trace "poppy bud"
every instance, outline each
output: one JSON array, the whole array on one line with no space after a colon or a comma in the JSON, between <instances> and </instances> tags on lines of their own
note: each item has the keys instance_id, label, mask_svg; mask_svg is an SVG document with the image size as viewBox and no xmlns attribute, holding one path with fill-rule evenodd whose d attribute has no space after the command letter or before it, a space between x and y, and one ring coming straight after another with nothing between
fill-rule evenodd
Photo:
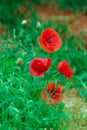
<instances>
[{"instance_id":1,"label":"poppy bud","mask_svg":"<svg viewBox=\"0 0 87 130\"><path fill-rule=\"evenodd\" d=\"M22 22L22 26L23 25L27 24L27 20L23 20Z\"/></svg>"},{"instance_id":2,"label":"poppy bud","mask_svg":"<svg viewBox=\"0 0 87 130\"><path fill-rule=\"evenodd\" d=\"M39 30L41 26L41 24L38 20L37 25L37 29Z\"/></svg>"},{"instance_id":3,"label":"poppy bud","mask_svg":"<svg viewBox=\"0 0 87 130\"><path fill-rule=\"evenodd\" d=\"M22 59L20 58L18 58L17 61L18 64L22 64Z\"/></svg>"}]
</instances>

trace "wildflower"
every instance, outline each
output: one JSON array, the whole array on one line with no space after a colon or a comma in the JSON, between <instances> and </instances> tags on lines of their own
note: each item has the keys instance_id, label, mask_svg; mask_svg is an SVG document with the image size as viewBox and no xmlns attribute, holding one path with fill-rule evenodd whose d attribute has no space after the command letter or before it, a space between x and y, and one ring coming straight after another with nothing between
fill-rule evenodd
<instances>
[{"instance_id":1,"label":"wildflower","mask_svg":"<svg viewBox=\"0 0 87 130\"><path fill-rule=\"evenodd\" d=\"M64 61L59 62L57 69L60 73L61 73L67 78L71 78L72 74L73 76L73 71L71 67L67 64L66 60L62 60Z\"/></svg>"},{"instance_id":2,"label":"wildflower","mask_svg":"<svg viewBox=\"0 0 87 130\"><path fill-rule=\"evenodd\" d=\"M40 47L44 50L49 53L53 53L53 52L58 50L59 49L60 49L62 43L61 39L55 30L51 29L52 28L49 28L45 29L39 37L38 40L40 44Z\"/></svg>"},{"instance_id":3,"label":"wildflower","mask_svg":"<svg viewBox=\"0 0 87 130\"><path fill-rule=\"evenodd\" d=\"M49 58L34 58L30 63L29 67L29 71L32 76L43 76L45 72L49 69L51 63L51 59Z\"/></svg>"},{"instance_id":4,"label":"wildflower","mask_svg":"<svg viewBox=\"0 0 87 130\"><path fill-rule=\"evenodd\" d=\"M47 104L51 104L60 103L62 100L64 96L62 93L62 87L60 84L57 89L56 87L56 83L54 82L49 82L46 87L46 91L44 90L42 90L41 94L41 98L45 101L46 101Z\"/></svg>"}]
</instances>

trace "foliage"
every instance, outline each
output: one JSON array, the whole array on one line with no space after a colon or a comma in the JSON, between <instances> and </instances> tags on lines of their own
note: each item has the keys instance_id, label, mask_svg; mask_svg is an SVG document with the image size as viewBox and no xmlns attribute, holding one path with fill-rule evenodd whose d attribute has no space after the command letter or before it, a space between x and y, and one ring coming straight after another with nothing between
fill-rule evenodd
<instances>
[{"instance_id":1,"label":"foliage","mask_svg":"<svg viewBox=\"0 0 87 130\"><path fill-rule=\"evenodd\" d=\"M10 10L13 6L9 9L8 8L7 10L8 6L6 6L4 2L5 2L7 2L2 0L1 6L2 5L4 4L4 8L3 5L1 8L3 14L0 17L1 22L5 24L9 31L9 34L7 38L6 36L6 32L4 31L2 36L0 36L0 42L1 40L0 49L0 129L3 130L42 130L46 128L50 129L51 127L55 130L59 128L60 129L66 130L69 128L68 125L68 120L72 118L71 117L70 114L64 111L64 103L61 103L53 106L49 106L42 101L40 96L42 88L44 88L44 84L48 83L50 81L54 81L58 84L62 84L64 89L64 92L72 87L78 90L79 94L81 95L83 99L87 101L87 80L86 82L87 76L87 51L84 47L84 43L83 43L82 39L76 39L74 35L69 34L67 26L60 23L54 26L52 22L51 21L45 22L38 18L35 12L31 13L30 17L28 18L27 23L23 25L22 21L24 17L21 17L18 13L17 17L15 17L11 14L11 10ZM35 57L41 57L45 58L49 55L39 48L39 45L37 39L43 30L48 27L54 28L58 32L62 39L62 46L60 50L51 55L52 61L52 66L45 75L48 78L42 77L37 77L39 78L32 77L28 71L28 66L31 60ZM72 67L74 72L74 74L72 80L67 79L63 76L59 75L55 76L56 72L57 63L65 58ZM22 59L22 64L18 64L17 61L18 57ZM37 22L40 21L41 25L40 29L37 28ZM67 120L67 125L65 126L61 120L63 121ZM12 20L12 26L10 26L9 20ZM11 1L10 1L6 3L9 5ZM7 23L6 24L5 19L7 19ZM17 4L18 0L16 3L16 7L18 5ZM15 4L14 4L14 8L15 8ZM3 9L5 10L3 13ZM60 30L61 27L61 32ZM65 36L66 38L63 37ZM54 76L53 78L51 77Z\"/></svg>"},{"instance_id":2,"label":"foliage","mask_svg":"<svg viewBox=\"0 0 87 130\"><path fill-rule=\"evenodd\" d=\"M73 9L74 12L77 12L78 9L82 11L82 9L84 13L87 12L87 0L81 1L83 0L71 0L73 1L67 0L55 0L58 4L60 8L64 10Z\"/></svg>"}]
</instances>

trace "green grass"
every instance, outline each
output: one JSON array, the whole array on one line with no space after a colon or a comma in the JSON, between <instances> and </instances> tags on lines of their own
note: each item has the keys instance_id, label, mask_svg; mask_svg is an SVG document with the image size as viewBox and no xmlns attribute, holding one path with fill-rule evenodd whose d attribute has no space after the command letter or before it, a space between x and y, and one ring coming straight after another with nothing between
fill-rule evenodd
<instances>
[{"instance_id":1,"label":"green grass","mask_svg":"<svg viewBox=\"0 0 87 130\"><path fill-rule=\"evenodd\" d=\"M37 17L36 13L33 12L28 19L29 23L25 24L27 25L22 25L22 22L23 18L17 19L17 17L13 18L18 22L13 22L13 25L10 23L7 24L6 27L9 31L9 36L10 37L6 38L6 34L4 31L3 36L0 36L0 40L3 42L0 45L0 101L0 129L3 130L43 130L46 128L49 130L51 127L55 130L68 130L70 124L75 125L74 121L72 123L72 120L78 120L76 125L79 129L80 127L80 123L78 122L82 122L81 117L74 117L73 113L71 114L65 107L66 104L64 102L60 102L62 103L51 106L46 104L41 98L41 92L43 88L44 90L44 85L51 81L55 82L58 84L62 84L63 86L63 91L65 94L67 90L72 90L70 89L74 88L78 90L79 94L84 100L83 102L87 101L87 80L86 82L87 76L87 50L85 50L83 40L79 38L78 41L75 37L75 35L69 34L68 28L66 24L62 25L61 23L53 25L55 24L51 21L48 21L47 23L43 21ZM40 49L40 47L38 43L38 37L41 33L46 27L50 27L55 29L59 34L62 39L62 44L61 49L50 55L47 54L47 53ZM35 77L31 76L28 70L29 64L31 60L36 57L42 57L44 58L51 57L52 60L52 64L49 70L45 73L44 77ZM59 61L66 59L70 66L73 68L74 74L71 80L67 79L63 76L61 74L53 78L52 77L57 73L56 68ZM41 24L41 27L38 31L37 27L37 23L39 20ZM17 63L17 62L18 57L22 59L22 63L21 65ZM62 38L66 35L66 39ZM73 130L74 126L70 128ZM61 27L61 31L60 33L60 29Z\"/></svg>"},{"instance_id":2,"label":"green grass","mask_svg":"<svg viewBox=\"0 0 87 130\"><path fill-rule=\"evenodd\" d=\"M74 12L75 13L79 10L82 12L87 13L87 0L82 1L80 0L72 0L74 1L66 0L67 1L63 0L55 0L58 5L59 5L60 9L67 10L68 10L72 9Z\"/></svg>"}]
</instances>

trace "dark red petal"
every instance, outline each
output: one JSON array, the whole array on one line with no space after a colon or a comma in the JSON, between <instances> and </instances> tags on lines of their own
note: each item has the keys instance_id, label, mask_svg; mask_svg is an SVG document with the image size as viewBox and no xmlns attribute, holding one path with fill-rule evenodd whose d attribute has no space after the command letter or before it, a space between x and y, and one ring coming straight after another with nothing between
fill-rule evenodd
<instances>
[{"instance_id":1,"label":"dark red petal","mask_svg":"<svg viewBox=\"0 0 87 130\"><path fill-rule=\"evenodd\" d=\"M62 86L60 84L56 90L56 93L61 93L62 91Z\"/></svg>"},{"instance_id":2,"label":"dark red petal","mask_svg":"<svg viewBox=\"0 0 87 130\"><path fill-rule=\"evenodd\" d=\"M57 101L59 98L61 94L62 90L62 86L60 84L57 89L55 91L55 95L51 95L53 96L51 97L53 101Z\"/></svg>"},{"instance_id":3,"label":"dark red petal","mask_svg":"<svg viewBox=\"0 0 87 130\"><path fill-rule=\"evenodd\" d=\"M48 59L44 58L35 58L30 62L29 69L29 73L30 71L31 75L36 76L40 76L44 74L44 72L48 70L50 66L51 62L51 60L49 57Z\"/></svg>"},{"instance_id":4,"label":"dark red petal","mask_svg":"<svg viewBox=\"0 0 87 130\"><path fill-rule=\"evenodd\" d=\"M35 71L34 68L33 70L31 64L29 67L29 71L32 76L43 76L44 73L42 72Z\"/></svg>"}]
</instances>

